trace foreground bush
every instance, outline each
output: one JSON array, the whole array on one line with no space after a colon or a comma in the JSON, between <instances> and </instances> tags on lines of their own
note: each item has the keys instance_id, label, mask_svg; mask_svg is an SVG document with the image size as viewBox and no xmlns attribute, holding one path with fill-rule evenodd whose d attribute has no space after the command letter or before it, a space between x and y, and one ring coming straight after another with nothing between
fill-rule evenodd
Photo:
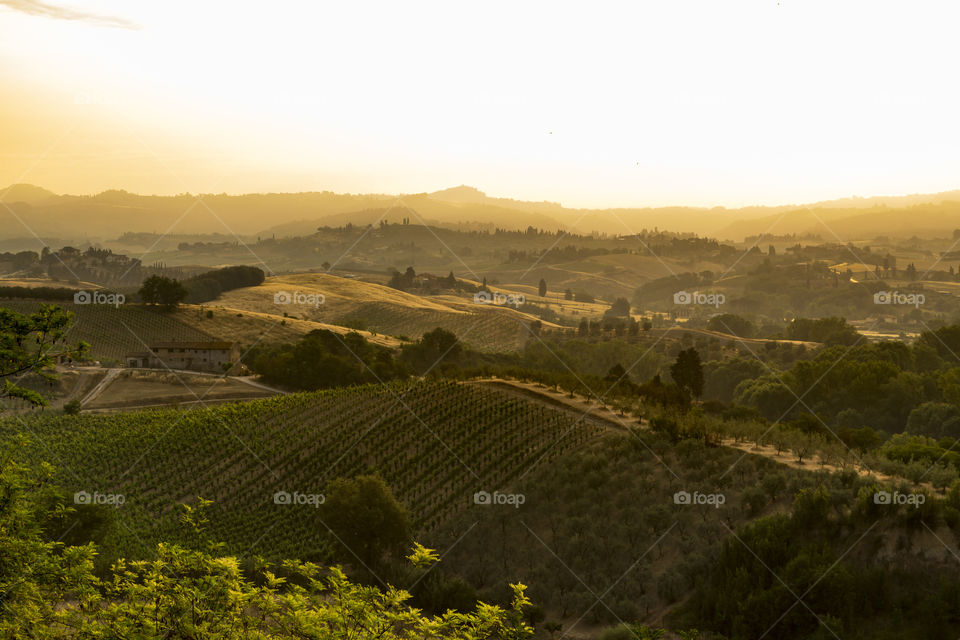
<instances>
[{"instance_id":1,"label":"foreground bush","mask_svg":"<svg viewBox=\"0 0 960 640\"><path fill-rule=\"evenodd\" d=\"M219 555L221 545L205 540L203 509L210 503L202 500L197 507L186 506L183 520L197 542L191 548L160 543L154 560L116 563L105 580L94 575L95 545L71 546L47 540L45 525L63 518L66 511L50 481L53 470L48 465L38 469L21 466L8 454L0 472L0 638L100 638L279 639L367 639L390 640L426 638L522 640L534 632L523 620L523 609L529 605L523 584L512 585L513 599L510 609L480 603L472 614L450 612L438 617L425 616L407 604L408 592L390 586L383 589L351 583L340 568L322 569L315 564L289 561L282 566L289 577L279 577L258 562L251 578L244 575L236 557ZM418 545L409 559L420 568L437 560L433 552Z\"/></svg>"}]
</instances>

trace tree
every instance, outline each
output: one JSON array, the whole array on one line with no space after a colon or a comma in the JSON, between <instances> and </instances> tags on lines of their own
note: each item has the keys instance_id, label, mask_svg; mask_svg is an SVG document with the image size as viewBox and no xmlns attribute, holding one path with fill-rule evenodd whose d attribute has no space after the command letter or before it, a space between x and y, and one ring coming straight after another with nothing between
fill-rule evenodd
<instances>
[{"instance_id":1,"label":"tree","mask_svg":"<svg viewBox=\"0 0 960 640\"><path fill-rule=\"evenodd\" d=\"M947 436L956 438L960 436L960 409L955 404L932 402L925 402L912 409L907 418L906 431L910 433L924 435L936 438Z\"/></svg>"},{"instance_id":2,"label":"tree","mask_svg":"<svg viewBox=\"0 0 960 640\"><path fill-rule=\"evenodd\" d=\"M844 318L836 317L814 319L802 318L795 319L787 326L786 335L787 339L821 342L830 345L853 345L860 341L862 337L855 328L847 323Z\"/></svg>"},{"instance_id":3,"label":"tree","mask_svg":"<svg viewBox=\"0 0 960 640\"><path fill-rule=\"evenodd\" d=\"M419 373L424 374L444 364L453 365L458 362L463 351L462 345L454 333L438 327L424 334L417 343L404 345L401 354L401 359L406 362Z\"/></svg>"},{"instance_id":4,"label":"tree","mask_svg":"<svg viewBox=\"0 0 960 640\"><path fill-rule=\"evenodd\" d=\"M670 370L671 375L675 383L682 388L686 389L692 396L698 398L702 395L704 383L703 369L699 354L694 347L679 352L675 361Z\"/></svg>"},{"instance_id":5,"label":"tree","mask_svg":"<svg viewBox=\"0 0 960 640\"><path fill-rule=\"evenodd\" d=\"M604 313L608 317L630 317L630 305L628 300L623 297L617 297L609 309Z\"/></svg>"},{"instance_id":6,"label":"tree","mask_svg":"<svg viewBox=\"0 0 960 640\"><path fill-rule=\"evenodd\" d=\"M20 398L35 406L46 406L47 402L40 394L16 384L26 374L36 374L49 381L55 380L54 366L58 358L81 358L88 352L89 345L80 341L75 345L68 344L66 337L73 315L56 306L41 303L37 311L30 314L22 314L6 308L0 308L0 379L4 383L0 390L0 397Z\"/></svg>"},{"instance_id":7,"label":"tree","mask_svg":"<svg viewBox=\"0 0 960 640\"><path fill-rule=\"evenodd\" d=\"M715 316L710 319L707 324L707 328L711 330L734 335L740 337L753 337L755 329L753 323L739 315L726 313Z\"/></svg>"},{"instance_id":8,"label":"tree","mask_svg":"<svg viewBox=\"0 0 960 640\"><path fill-rule=\"evenodd\" d=\"M574 295L571 289L567 288L564 292L564 300L567 301L572 301L574 297Z\"/></svg>"},{"instance_id":9,"label":"tree","mask_svg":"<svg viewBox=\"0 0 960 640\"><path fill-rule=\"evenodd\" d=\"M394 272L392 277L387 286L401 290L406 290L414 285L416 277L416 273L412 266L408 266L404 273Z\"/></svg>"},{"instance_id":10,"label":"tree","mask_svg":"<svg viewBox=\"0 0 960 640\"><path fill-rule=\"evenodd\" d=\"M385 553L398 551L409 542L411 525L405 509L395 498L387 485L379 476L365 475L350 479L337 479L330 483L321 510L321 520L334 534L338 543L343 547L347 558L355 558L371 569L379 563Z\"/></svg>"},{"instance_id":11,"label":"tree","mask_svg":"<svg viewBox=\"0 0 960 640\"><path fill-rule=\"evenodd\" d=\"M157 275L153 275L146 279L138 292L141 299L147 304L158 305L168 309L175 308L186 296L188 292L184 285L177 280Z\"/></svg>"},{"instance_id":12,"label":"tree","mask_svg":"<svg viewBox=\"0 0 960 640\"><path fill-rule=\"evenodd\" d=\"M547 284L545 279L540 279L538 286L538 295L541 297L545 297L547 294Z\"/></svg>"}]
</instances>

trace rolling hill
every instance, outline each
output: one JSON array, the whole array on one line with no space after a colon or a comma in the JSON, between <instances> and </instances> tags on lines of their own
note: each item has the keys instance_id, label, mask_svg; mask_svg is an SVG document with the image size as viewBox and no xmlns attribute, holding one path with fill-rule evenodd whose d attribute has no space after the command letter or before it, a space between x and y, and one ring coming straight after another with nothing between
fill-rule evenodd
<instances>
[{"instance_id":1,"label":"rolling hill","mask_svg":"<svg viewBox=\"0 0 960 640\"><path fill-rule=\"evenodd\" d=\"M379 334L415 339L438 326L447 329L477 349L491 351L515 350L521 348L531 336L529 326L538 319L509 307L477 304L471 298L448 295L434 296L419 296L374 283L324 274L313 273L271 277L259 286L233 290L224 294L208 306L230 311L241 310L282 318L286 313L296 319L364 329ZM290 295L290 304L275 304L275 296ZM298 304L297 295L317 301ZM549 327L558 327L550 323L542 323Z\"/></svg>"},{"instance_id":2,"label":"rolling hill","mask_svg":"<svg viewBox=\"0 0 960 640\"><path fill-rule=\"evenodd\" d=\"M257 234L301 235L320 226L338 226L346 224L376 224L381 218L393 221L408 217L415 223L428 223L447 227L565 230L583 233L631 234L656 228L736 239L765 231L776 217L785 214L794 221L781 227L780 233L808 231L809 222L800 212L813 208L826 218L851 218L886 207L891 215L870 230L875 234L903 234L910 230L898 223L897 214L921 212L944 205L948 215L956 209L947 203L958 201L957 191L894 197L851 198L807 204L743 207L738 209L673 206L594 209L568 208L553 202L530 202L491 197L473 187L461 186L430 193L404 194L338 194L330 192L273 193L233 195L213 194L162 196L133 194L119 189L92 195L58 195L34 185L16 184L1 192L0 239L26 238L34 234L64 238L106 240L115 238L119 231L188 234L222 233L251 237ZM921 219L917 228L939 234L947 220L932 210L930 219Z\"/></svg>"}]
</instances>

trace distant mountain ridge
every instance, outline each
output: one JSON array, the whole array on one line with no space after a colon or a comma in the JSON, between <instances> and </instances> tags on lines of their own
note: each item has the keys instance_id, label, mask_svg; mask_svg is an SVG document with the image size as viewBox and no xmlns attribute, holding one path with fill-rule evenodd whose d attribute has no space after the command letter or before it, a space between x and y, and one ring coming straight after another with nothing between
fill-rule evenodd
<instances>
[{"instance_id":1,"label":"distant mountain ridge","mask_svg":"<svg viewBox=\"0 0 960 640\"><path fill-rule=\"evenodd\" d=\"M535 202L493 197L474 187L462 185L429 193L392 195L321 192L177 195L173 196L142 195L114 189L93 195L59 195L36 185L14 184L0 192L0 240L36 235L61 237L94 242L114 239L124 232L198 234L223 233L251 236L257 234L308 235L321 226L365 225L386 221L392 223L407 218L411 223L470 228L538 229L584 233L630 234L655 228L737 241L752 235L815 232L841 236L844 241L879 235L945 234L960 226L960 189L932 194L851 198L798 205L744 207L737 209L693 207L574 209L552 201Z\"/></svg>"}]
</instances>

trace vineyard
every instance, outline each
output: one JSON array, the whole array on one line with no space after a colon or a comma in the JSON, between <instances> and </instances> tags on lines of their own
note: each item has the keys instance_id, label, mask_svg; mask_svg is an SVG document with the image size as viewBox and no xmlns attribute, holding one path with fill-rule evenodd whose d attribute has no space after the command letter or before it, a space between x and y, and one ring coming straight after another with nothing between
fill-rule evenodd
<instances>
[{"instance_id":1,"label":"vineyard","mask_svg":"<svg viewBox=\"0 0 960 640\"><path fill-rule=\"evenodd\" d=\"M149 344L159 342L201 341L212 340L210 335L177 320L169 314L138 305L123 305L116 307L109 305L82 305L58 301L57 305L73 313L75 318L67 336L70 342L85 341L91 345L91 354L93 358L109 361L122 361L126 354L146 350ZM38 308L39 301L3 300L3 306L22 313L32 312Z\"/></svg>"},{"instance_id":2,"label":"vineyard","mask_svg":"<svg viewBox=\"0 0 960 640\"><path fill-rule=\"evenodd\" d=\"M28 457L57 465L60 484L70 492L82 491L125 495L125 504L116 510L118 547L131 556L159 541L184 535L176 525L176 504L201 496L216 502L211 514L212 534L238 553L259 553L273 557L319 557L327 550L326 530L312 505L274 504L274 492L321 494L329 480L375 471L383 477L408 509L419 531L432 531L471 504L474 492L502 490L522 474L586 443L605 429L599 425L578 421L575 414L519 399L495 389L444 382L420 382L358 387L278 397L188 411L168 409L109 415L37 416L0 421L2 438L24 432L29 438Z\"/></svg>"}]
</instances>

